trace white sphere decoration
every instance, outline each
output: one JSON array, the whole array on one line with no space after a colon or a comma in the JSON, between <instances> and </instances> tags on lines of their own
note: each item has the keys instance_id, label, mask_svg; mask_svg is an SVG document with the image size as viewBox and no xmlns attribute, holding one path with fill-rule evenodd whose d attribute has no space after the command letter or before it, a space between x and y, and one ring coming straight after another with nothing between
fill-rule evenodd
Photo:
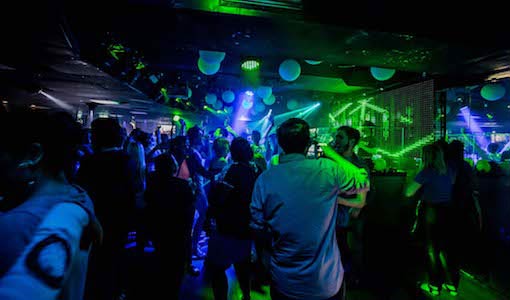
<instances>
[{"instance_id":1,"label":"white sphere decoration","mask_svg":"<svg viewBox=\"0 0 510 300\"><path fill-rule=\"evenodd\" d=\"M199 53L200 59L209 64L219 64L224 60L226 53L224 52L212 51L200 50Z\"/></svg>"},{"instance_id":2,"label":"white sphere decoration","mask_svg":"<svg viewBox=\"0 0 510 300\"><path fill-rule=\"evenodd\" d=\"M314 60L305 60L305 62L311 65L318 65L322 63L322 61Z\"/></svg>"},{"instance_id":3,"label":"white sphere decoration","mask_svg":"<svg viewBox=\"0 0 510 300\"><path fill-rule=\"evenodd\" d=\"M266 86L261 86L257 88L256 92L259 97L263 99L266 99L272 95L272 87Z\"/></svg>"},{"instance_id":4,"label":"white sphere decoration","mask_svg":"<svg viewBox=\"0 0 510 300\"><path fill-rule=\"evenodd\" d=\"M260 113L264 111L266 107L264 104L264 103L257 101L257 102L254 107L254 110L258 113Z\"/></svg>"},{"instance_id":5,"label":"white sphere decoration","mask_svg":"<svg viewBox=\"0 0 510 300\"><path fill-rule=\"evenodd\" d=\"M268 106L273 105L275 103L276 99L274 95L272 93L267 99L263 99L264 104Z\"/></svg>"},{"instance_id":6,"label":"white sphere decoration","mask_svg":"<svg viewBox=\"0 0 510 300\"><path fill-rule=\"evenodd\" d=\"M206 103L210 105L212 105L216 103L217 101L217 96L215 95L216 94L208 93L205 98Z\"/></svg>"},{"instance_id":7,"label":"white sphere decoration","mask_svg":"<svg viewBox=\"0 0 510 300\"><path fill-rule=\"evenodd\" d=\"M283 79L290 82L295 80L300 76L301 72L301 67L299 63L296 60L292 59L287 59L280 64L279 69L279 73L282 79Z\"/></svg>"},{"instance_id":8,"label":"white sphere decoration","mask_svg":"<svg viewBox=\"0 0 510 300\"><path fill-rule=\"evenodd\" d=\"M229 90L222 93L222 98L225 103L230 103L234 102L235 98L235 93Z\"/></svg>"},{"instance_id":9,"label":"white sphere decoration","mask_svg":"<svg viewBox=\"0 0 510 300\"><path fill-rule=\"evenodd\" d=\"M220 67L220 63L214 64L210 64L199 58L198 61L198 67L200 71L201 72L206 75L212 75L216 74L219 71Z\"/></svg>"},{"instance_id":10,"label":"white sphere decoration","mask_svg":"<svg viewBox=\"0 0 510 300\"><path fill-rule=\"evenodd\" d=\"M396 70L394 69L381 68L375 67L371 67L370 70L371 75L377 80L380 81L385 81L393 77L393 76L396 72Z\"/></svg>"},{"instance_id":11,"label":"white sphere decoration","mask_svg":"<svg viewBox=\"0 0 510 300\"><path fill-rule=\"evenodd\" d=\"M294 110L298 108L299 104L297 100L293 99L287 101L287 109L292 110Z\"/></svg>"},{"instance_id":12,"label":"white sphere decoration","mask_svg":"<svg viewBox=\"0 0 510 300\"><path fill-rule=\"evenodd\" d=\"M223 107L223 103L222 101L218 99L217 101L213 103L213 108L216 110L221 110Z\"/></svg>"},{"instance_id":13,"label":"white sphere decoration","mask_svg":"<svg viewBox=\"0 0 510 300\"><path fill-rule=\"evenodd\" d=\"M483 98L488 101L496 101L504 97L506 93L506 90L504 86L498 83L489 83L491 84L487 84L482 87L480 93Z\"/></svg>"}]
</instances>

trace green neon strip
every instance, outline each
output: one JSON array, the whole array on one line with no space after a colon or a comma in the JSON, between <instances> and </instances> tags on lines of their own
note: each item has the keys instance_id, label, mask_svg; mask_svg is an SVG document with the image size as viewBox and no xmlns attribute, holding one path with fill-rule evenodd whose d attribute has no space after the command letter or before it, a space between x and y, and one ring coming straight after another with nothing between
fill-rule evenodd
<instances>
[{"instance_id":1,"label":"green neon strip","mask_svg":"<svg viewBox=\"0 0 510 300\"><path fill-rule=\"evenodd\" d=\"M388 112L387 110L383 108L369 103L365 103L365 105L366 107L371 109L375 111L380 113L384 113Z\"/></svg>"},{"instance_id":2,"label":"green neon strip","mask_svg":"<svg viewBox=\"0 0 510 300\"><path fill-rule=\"evenodd\" d=\"M348 115L352 115L353 114L362 108L363 105L360 105L357 107L351 111L350 111Z\"/></svg>"},{"instance_id":3,"label":"green neon strip","mask_svg":"<svg viewBox=\"0 0 510 300\"><path fill-rule=\"evenodd\" d=\"M363 103L361 106L361 110L359 124L360 128L363 128L364 120L365 122L366 107L366 103Z\"/></svg>"},{"instance_id":4,"label":"green neon strip","mask_svg":"<svg viewBox=\"0 0 510 300\"><path fill-rule=\"evenodd\" d=\"M352 102L350 103L348 103L341 108L336 112L334 114L332 117L335 118L342 113L353 104Z\"/></svg>"},{"instance_id":5,"label":"green neon strip","mask_svg":"<svg viewBox=\"0 0 510 300\"><path fill-rule=\"evenodd\" d=\"M433 141L434 137L434 133L429 135L419 140L412 144L397 152L393 153L390 152L380 148L377 148L377 152L379 152L385 155L392 157L400 157L409 152L425 145Z\"/></svg>"}]
</instances>

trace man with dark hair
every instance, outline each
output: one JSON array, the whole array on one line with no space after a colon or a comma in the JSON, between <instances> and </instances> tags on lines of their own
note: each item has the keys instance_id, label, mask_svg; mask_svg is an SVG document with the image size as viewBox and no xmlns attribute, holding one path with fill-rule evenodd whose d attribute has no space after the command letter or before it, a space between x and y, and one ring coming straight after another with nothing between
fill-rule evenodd
<instances>
[{"instance_id":1,"label":"man with dark hair","mask_svg":"<svg viewBox=\"0 0 510 300\"><path fill-rule=\"evenodd\" d=\"M144 298L151 299L159 298L163 294L169 295L168 299L178 299L180 288L186 269L189 265L189 249L191 245L191 233L194 212L192 191L187 181L176 177L177 169L177 163L174 157L169 153L164 153L155 158L155 171L149 176L147 188L145 195L148 230L155 246L155 257L157 261L157 272L152 272L149 282L155 284L155 289L150 288L144 291Z\"/></svg>"},{"instance_id":2,"label":"man with dark hair","mask_svg":"<svg viewBox=\"0 0 510 300\"><path fill-rule=\"evenodd\" d=\"M212 286L215 300L228 300L228 282L225 271L233 263L242 293L242 300L250 300L250 271L252 241L250 227L250 203L254 184L258 174L256 167L252 164L253 154L249 142L243 138L237 137L231 142L231 152L234 163L229 168L223 179L215 183L210 194L210 213L216 224L216 229L211 235L206 263L211 272Z\"/></svg>"},{"instance_id":3,"label":"man with dark hair","mask_svg":"<svg viewBox=\"0 0 510 300\"><path fill-rule=\"evenodd\" d=\"M366 203L367 191L354 195L344 194L340 194L338 200L339 204L336 228L336 235L339 248L342 255L342 260L346 273L359 273L362 261L361 255L362 251L362 239L361 237L363 224L362 220L359 216L362 209ZM369 167L355 154L354 149L360 140L361 135L358 130L348 126L341 126L336 133L334 145L335 151L347 160L356 166L365 169L369 174ZM358 250L353 252L348 243L348 234L350 234L355 245L351 245ZM355 276L348 276L347 280L357 280L353 278L360 274L352 274ZM351 220L351 215L356 219Z\"/></svg>"},{"instance_id":4,"label":"man with dark hair","mask_svg":"<svg viewBox=\"0 0 510 300\"><path fill-rule=\"evenodd\" d=\"M95 206L97 216L103 227L105 236L103 245L94 252L91 261L86 293L90 293L86 299L111 299L119 294L120 286L120 268L123 264L120 259L129 232L134 229L130 227L133 222L135 209L136 183L136 168L134 163L121 147L123 142L121 128L116 119L96 119L91 124L94 153L83 161L77 175L77 183L88 192Z\"/></svg>"},{"instance_id":5,"label":"man with dark hair","mask_svg":"<svg viewBox=\"0 0 510 300\"><path fill-rule=\"evenodd\" d=\"M61 112L39 111L12 111L0 115L0 238L4 242L0 248L0 299L82 299L87 269L89 249L92 242L100 242L101 238L100 226L95 217L93 203L82 188L69 184L64 173L73 160L73 151L79 144L80 127L69 114Z\"/></svg>"},{"instance_id":6,"label":"man with dark hair","mask_svg":"<svg viewBox=\"0 0 510 300\"><path fill-rule=\"evenodd\" d=\"M252 198L251 209L252 218L251 226L259 237L270 235L272 248L270 264L271 284L271 296L273 300L288 299L324 300L331 299L339 295L343 277L343 269L335 236L335 221L337 213L337 196L339 192L356 193L368 188L368 178L365 170L357 168L338 155L332 159L306 159L305 154L311 144L309 125L302 119L293 118L284 122L277 130L279 144L284 151L279 164L260 175L256 182ZM325 145L323 149L326 154L333 152Z\"/></svg>"}]
</instances>

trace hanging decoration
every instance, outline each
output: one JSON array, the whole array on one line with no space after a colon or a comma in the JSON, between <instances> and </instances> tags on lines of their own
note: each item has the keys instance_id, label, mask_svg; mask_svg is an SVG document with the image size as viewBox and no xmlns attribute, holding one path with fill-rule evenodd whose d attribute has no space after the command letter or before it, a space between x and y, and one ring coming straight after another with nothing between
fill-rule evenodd
<instances>
[{"instance_id":1,"label":"hanging decoration","mask_svg":"<svg viewBox=\"0 0 510 300\"><path fill-rule=\"evenodd\" d=\"M276 99L274 95L272 93L267 99L263 99L263 103L268 106L269 106L273 105L276 101Z\"/></svg>"},{"instance_id":2,"label":"hanging decoration","mask_svg":"<svg viewBox=\"0 0 510 300\"><path fill-rule=\"evenodd\" d=\"M484 85L480 91L481 96L486 100L489 101L495 101L499 100L505 96L506 92L505 87L502 85L498 83L490 83L485 85Z\"/></svg>"},{"instance_id":3,"label":"hanging decoration","mask_svg":"<svg viewBox=\"0 0 510 300\"><path fill-rule=\"evenodd\" d=\"M228 90L222 93L222 98L224 102L229 104L235 101L235 95L233 91Z\"/></svg>"},{"instance_id":4,"label":"hanging decoration","mask_svg":"<svg viewBox=\"0 0 510 300\"><path fill-rule=\"evenodd\" d=\"M375 67L371 67L370 70L371 75L377 80L380 81L384 81L388 80L393 77L396 72L396 70L395 69L391 69Z\"/></svg>"},{"instance_id":5,"label":"hanging decoration","mask_svg":"<svg viewBox=\"0 0 510 300\"><path fill-rule=\"evenodd\" d=\"M301 67L300 65L296 60L292 59L287 59L280 64L279 69L279 73L282 79L289 82L294 81L300 76L301 72Z\"/></svg>"},{"instance_id":6,"label":"hanging decoration","mask_svg":"<svg viewBox=\"0 0 510 300\"><path fill-rule=\"evenodd\" d=\"M217 101L217 96L215 94L209 93L205 96L205 102L210 105L214 105Z\"/></svg>"},{"instance_id":7,"label":"hanging decoration","mask_svg":"<svg viewBox=\"0 0 510 300\"><path fill-rule=\"evenodd\" d=\"M214 64L210 64L199 58L198 61L198 67L201 73L202 73L209 76L212 75L216 74L219 71L220 67L220 63Z\"/></svg>"}]
</instances>

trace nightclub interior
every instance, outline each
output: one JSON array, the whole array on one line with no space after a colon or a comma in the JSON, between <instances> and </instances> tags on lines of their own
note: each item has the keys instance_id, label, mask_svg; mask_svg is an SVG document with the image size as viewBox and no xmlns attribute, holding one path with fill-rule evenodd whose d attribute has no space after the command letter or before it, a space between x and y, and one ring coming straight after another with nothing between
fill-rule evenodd
<instances>
[{"instance_id":1,"label":"nightclub interior","mask_svg":"<svg viewBox=\"0 0 510 300\"><path fill-rule=\"evenodd\" d=\"M0 60L0 249L0 299L130 300L135 299L215 300L437 299L496 300L510 299L510 38L502 3L472 4L434 0L414 3L392 0L329 1L325 0L140 0L82 1L44 0L34 3L21 1L2 9ZM296 151L302 140L307 149Z\"/></svg>"}]
</instances>

